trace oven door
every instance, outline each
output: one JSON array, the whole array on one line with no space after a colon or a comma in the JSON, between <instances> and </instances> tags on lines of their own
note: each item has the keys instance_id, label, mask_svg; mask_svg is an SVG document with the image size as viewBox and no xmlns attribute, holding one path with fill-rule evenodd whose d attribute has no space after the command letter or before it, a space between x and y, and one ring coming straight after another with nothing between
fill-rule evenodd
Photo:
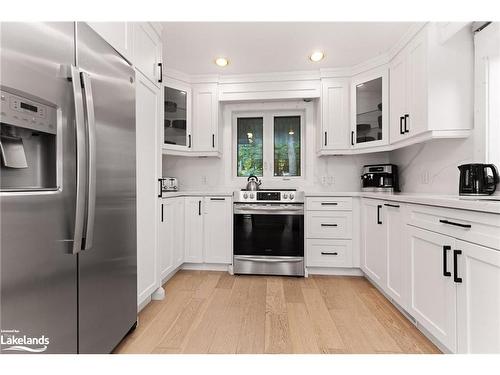
<instances>
[{"instance_id":1,"label":"oven door","mask_svg":"<svg viewBox=\"0 0 500 375\"><path fill-rule=\"evenodd\" d=\"M304 217L303 204L234 204L234 254L246 256L287 257L304 257Z\"/></svg>"}]
</instances>

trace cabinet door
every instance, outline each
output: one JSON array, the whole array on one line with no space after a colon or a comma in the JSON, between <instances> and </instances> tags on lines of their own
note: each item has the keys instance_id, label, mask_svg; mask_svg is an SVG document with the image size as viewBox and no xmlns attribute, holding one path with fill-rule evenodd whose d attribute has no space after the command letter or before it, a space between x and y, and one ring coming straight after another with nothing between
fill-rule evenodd
<instances>
[{"instance_id":1,"label":"cabinet door","mask_svg":"<svg viewBox=\"0 0 500 375\"><path fill-rule=\"evenodd\" d=\"M139 72L136 72L136 133L137 205L137 242L138 300L139 304L145 300L159 286L157 250L158 226L158 220L151 224L151 218L156 217L158 202L158 184L156 183L161 159L158 146L158 128L160 120L160 90Z\"/></svg>"},{"instance_id":2,"label":"cabinet door","mask_svg":"<svg viewBox=\"0 0 500 375\"><path fill-rule=\"evenodd\" d=\"M428 98L427 85L427 52L426 33L421 33L411 42L407 48L407 101L407 113L408 117L406 121L406 131L408 136L414 136L428 130L427 102Z\"/></svg>"},{"instance_id":3,"label":"cabinet door","mask_svg":"<svg viewBox=\"0 0 500 375\"><path fill-rule=\"evenodd\" d=\"M383 202L375 200L367 199L362 201L362 267L364 272L376 283L382 288L385 288L387 264L386 263L386 236L383 213Z\"/></svg>"},{"instance_id":4,"label":"cabinet door","mask_svg":"<svg viewBox=\"0 0 500 375\"><path fill-rule=\"evenodd\" d=\"M88 25L92 28L104 39L117 51L128 60L133 62L133 25L129 22L89 22Z\"/></svg>"},{"instance_id":5,"label":"cabinet door","mask_svg":"<svg viewBox=\"0 0 500 375\"><path fill-rule=\"evenodd\" d=\"M410 292L409 311L423 327L433 335L452 352L456 352L456 313L457 309L456 288L452 275L452 251L456 241L451 237L410 226L408 226L408 245L410 252ZM445 271L451 272L445 275Z\"/></svg>"},{"instance_id":6,"label":"cabinet door","mask_svg":"<svg viewBox=\"0 0 500 375\"><path fill-rule=\"evenodd\" d=\"M322 80L321 113L321 122L322 130L319 141L320 149L339 150L350 148L349 102L349 84L347 80Z\"/></svg>"},{"instance_id":7,"label":"cabinet door","mask_svg":"<svg viewBox=\"0 0 500 375\"><path fill-rule=\"evenodd\" d=\"M192 138L193 151L216 151L218 148L218 107L217 84L194 84L192 90L193 100L193 109Z\"/></svg>"},{"instance_id":8,"label":"cabinet door","mask_svg":"<svg viewBox=\"0 0 500 375\"><path fill-rule=\"evenodd\" d=\"M352 127L350 137L350 142L354 148L365 148L386 145L389 141L389 97L388 68L377 68L375 70L353 77L351 87L351 119Z\"/></svg>"},{"instance_id":9,"label":"cabinet door","mask_svg":"<svg viewBox=\"0 0 500 375\"><path fill-rule=\"evenodd\" d=\"M230 197L206 197L204 203L205 203L204 218L204 259L205 263L218 263L231 264L232 225L232 202Z\"/></svg>"},{"instance_id":10,"label":"cabinet door","mask_svg":"<svg viewBox=\"0 0 500 375\"><path fill-rule=\"evenodd\" d=\"M164 81L163 92L164 121L163 130L163 149L179 151L188 151L192 149L193 143L193 138L191 132L191 115L192 91L190 86L177 81L166 78Z\"/></svg>"},{"instance_id":11,"label":"cabinet door","mask_svg":"<svg viewBox=\"0 0 500 375\"><path fill-rule=\"evenodd\" d=\"M134 26L134 57L133 61L136 68L141 71L144 75L154 83L159 86L162 80L160 63L161 63L161 52L162 48L161 44L161 40L152 26L146 22L137 22L133 24Z\"/></svg>"},{"instance_id":12,"label":"cabinet door","mask_svg":"<svg viewBox=\"0 0 500 375\"><path fill-rule=\"evenodd\" d=\"M187 197L185 200L185 250L184 261L190 263L203 263L203 242L204 238L203 233L203 197Z\"/></svg>"},{"instance_id":13,"label":"cabinet door","mask_svg":"<svg viewBox=\"0 0 500 375\"><path fill-rule=\"evenodd\" d=\"M386 292L401 306L406 308L408 292L407 272L409 268L407 248L404 245L404 240L405 222L403 209L398 203L392 202L386 202L384 205L384 225L386 229L387 247L387 269Z\"/></svg>"},{"instance_id":14,"label":"cabinet door","mask_svg":"<svg viewBox=\"0 0 500 375\"><path fill-rule=\"evenodd\" d=\"M174 261L173 257L174 247L174 237L175 223L174 210L173 208L174 204L172 199L162 199L160 206L160 224L159 233L160 231L159 239L159 256L160 274L161 282L174 268Z\"/></svg>"},{"instance_id":15,"label":"cabinet door","mask_svg":"<svg viewBox=\"0 0 500 375\"><path fill-rule=\"evenodd\" d=\"M407 114L407 56L406 51L402 51L391 63L390 70L390 142L393 143L405 138L406 133L404 128L405 114Z\"/></svg>"},{"instance_id":16,"label":"cabinet door","mask_svg":"<svg viewBox=\"0 0 500 375\"><path fill-rule=\"evenodd\" d=\"M184 198L180 197L174 199L174 208L173 208L175 220L174 241L174 252L173 250L174 258L174 268L179 267L184 261L185 230L185 213Z\"/></svg>"},{"instance_id":17,"label":"cabinet door","mask_svg":"<svg viewBox=\"0 0 500 375\"><path fill-rule=\"evenodd\" d=\"M461 282L457 282L458 316L458 352L463 353L500 353L500 251L495 250L458 240L454 249L460 250L461 254L457 255L458 267L456 277L461 278Z\"/></svg>"}]
</instances>

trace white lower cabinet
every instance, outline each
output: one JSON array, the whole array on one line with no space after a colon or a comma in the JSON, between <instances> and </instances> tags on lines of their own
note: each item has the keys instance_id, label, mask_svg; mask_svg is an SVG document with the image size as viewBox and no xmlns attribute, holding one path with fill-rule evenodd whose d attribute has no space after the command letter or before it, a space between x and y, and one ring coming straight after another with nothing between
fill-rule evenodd
<instances>
[{"instance_id":1,"label":"white lower cabinet","mask_svg":"<svg viewBox=\"0 0 500 375\"><path fill-rule=\"evenodd\" d=\"M451 237L426 230L409 226L408 231L408 244L410 255L410 290L409 313L427 330L447 348L452 352L456 352L457 332L457 309L456 286L453 279L452 271L452 254L456 240Z\"/></svg>"},{"instance_id":2,"label":"white lower cabinet","mask_svg":"<svg viewBox=\"0 0 500 375\"><path fill-rule=\"evenodd\" d=\"M173 260L174 268L180 267L184 261L185 230L185 206L183 197L174 198L173 208L174 218L174 237Z\"/></svg>"},{"instance_id":3,"label":"white lower cabinet","mask_svg":"<svg viewBox=\"0 0 500 375\"><path fill-rule=\"evenodd\" d=\"M204 263L210 263L229 264L232 262L231 258L232 250L232 200L228 197L204 197Z\"/></svg>"},{"instance_id":4,"label":"white lower cabinet","mask_svg":"<svg viewBox=\"0 0 500 375\"><path fill-rule=\"evenodd\" d=\"M463 241L457 240L454 250L462 251L457 256L457 277L461 278L461 282L457 283L458 353L500 353L500 251L473 244Z\"/></svg>"},{"instance_id":5,"label":"white lower cabinet","mask_svg":"<svg viewBox=\"0 0 500 375\"><path fill-rule=\"evenodd\" d=\"M387 260L387 243L386 228L383 224L384 219L382 210L383 208L383 202L378 200L364 199L361 205L361 216L362 220L361 227L362 237L361 267L364 272L376 283L383 289L386 281L387 265L386 258Z\"/></svg>"},{"instance_id":6,"label":"white lower cabinet","mask_svg":"<svg viewBox=\"0 0 500 375\"><path fill-rule=\"evenodd\" d=\"M174 239L175 231L174 203L174 199L162 199L160 205L159 248L159 256L160 282L174 269Z\"/></svg>"},{"instance_id":7,"label":"white lower cabinet","mask_svg":"<svg viewBox=\"0 0 500 375\"><path fill-rule=\"evenodd\" d=\"M203 207L204 197L185 197L185 244L184 261L190 263L203 263L203 243L204 239L203 232Z\"/></svg>"}]
</instances>

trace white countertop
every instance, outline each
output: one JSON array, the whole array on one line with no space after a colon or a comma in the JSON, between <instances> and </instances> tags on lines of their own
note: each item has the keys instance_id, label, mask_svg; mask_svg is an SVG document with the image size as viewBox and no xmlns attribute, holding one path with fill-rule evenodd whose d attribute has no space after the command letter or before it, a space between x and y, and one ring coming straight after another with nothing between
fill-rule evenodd
<instances>
[{"instance_id":1,"label":"white countertop","mask_svg":"<svg viewBox=\"0 0 500 375\"><path fill-rule=\"evenodd\" d=\"M413 193L399 193L355 192L345 192L305 191L305 197L342 197L346 196L370 198L407 203L419 204L437 206L450 208L470 210L500 214L500 196L491 196L488 198L499 199L498 201L485 200L486 197L472 197L466 198L455 195L440 195Z\"/></svg>"},{"instance_id":2,"label":"white countertop","mask_svg":"<svg viewBox=\"0 0 500 375\"><path fill-rule=\"evenodd\" d=\"M314 191L306 190L304 193L306 197L360 197L378 199L406 203L420 204L458 209L461 209L500 214L500 196L491 196L488 198L499 199L498 201L485 200L480 197L468 198L460 197L456 195L440 195L413 193L393 193L371 192ZM233 197L233 190L223 189L208 189L206 190L183 190L175 192L166 192L162 198L167 198L191 196L214 196Z\"/></svg>"}]
</instances>

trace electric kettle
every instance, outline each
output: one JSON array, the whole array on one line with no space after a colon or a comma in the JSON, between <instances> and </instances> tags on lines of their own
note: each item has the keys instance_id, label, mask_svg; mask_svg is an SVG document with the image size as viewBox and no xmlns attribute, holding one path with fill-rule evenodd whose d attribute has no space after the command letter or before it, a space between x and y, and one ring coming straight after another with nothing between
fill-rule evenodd
<instances>
[{"instance_id":1,"label":"electric kettle","mask_svg":"<svg viewBox=\"0 0 500 375\"><path fill-rule=\"evenodd\" d=\"M498 171L495 165L491 164L481 164L477 163L475 164L466 164L458 166L460 172L459 191L459 195L490 195L495 192L499 179Z\"/></svg>"}]
</instances>

